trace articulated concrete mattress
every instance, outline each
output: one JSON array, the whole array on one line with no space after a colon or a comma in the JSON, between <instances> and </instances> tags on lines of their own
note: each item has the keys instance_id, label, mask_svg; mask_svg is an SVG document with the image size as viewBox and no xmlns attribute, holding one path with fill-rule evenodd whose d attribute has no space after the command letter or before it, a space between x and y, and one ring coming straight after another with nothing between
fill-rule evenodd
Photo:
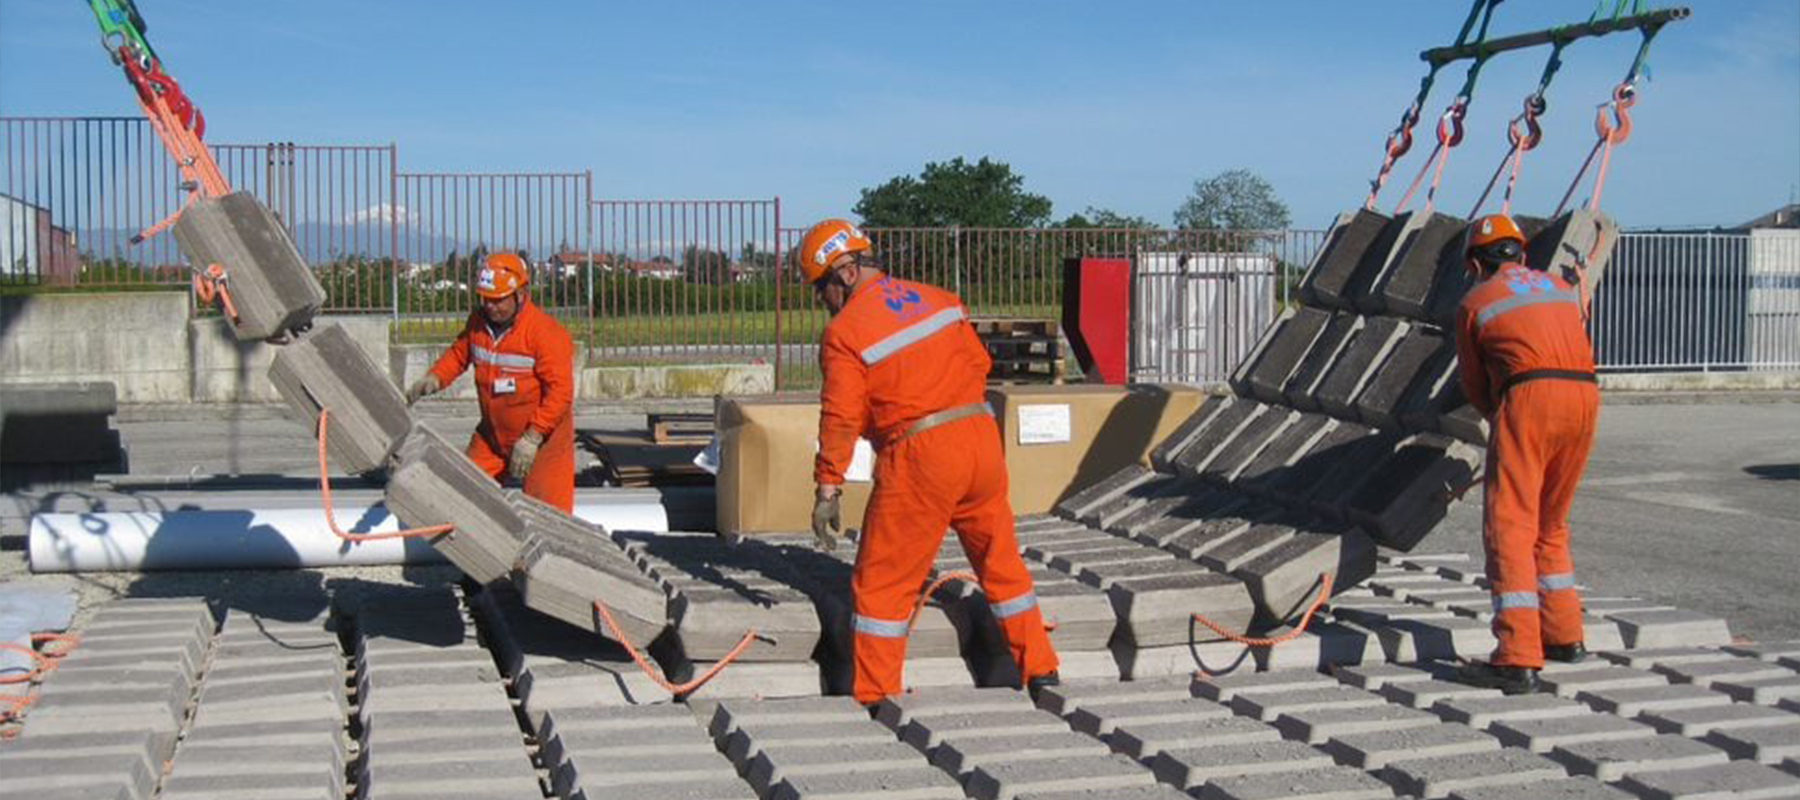
<instances>
[{"instance_id":1,"label":"articulated concrete mattress","mask_svg":"<svg viewBox=\"0 0 1800 800\"><path fill-rule=\"evenodd\" d=\"M489 798L1030 798L1537 798L1794 797L1800 789L1800 641L1736 645L1724 621L1627 597L1585 597L1590 659L1545 670L1540 694L1509 697L1451 681L1455 657L1480 656L1493 643L1478 615L1488 607L1467 557L1387 555L1363 585L1335 597L1312 632L1230 667L1211 644L1196 651L1217 668L1195 677L1191 651L1182 669L1156 670L1155 648L1138 651L1141 675L1071 677L1033 701L1017 689L927 682L868 711L846 696L821 696L818 672L809 691L783 694L752 674L769 663L734 664L687 702L675 702L615 644L525 607L513 585L360 587L352 596L257 609L210 608L202 598L117 600L94 613L60 668L13 690L37 696L0 746L0 798ZM1027 525L1046 532L1063 524L1047 518Z\"/></svg>"}]
</instances>

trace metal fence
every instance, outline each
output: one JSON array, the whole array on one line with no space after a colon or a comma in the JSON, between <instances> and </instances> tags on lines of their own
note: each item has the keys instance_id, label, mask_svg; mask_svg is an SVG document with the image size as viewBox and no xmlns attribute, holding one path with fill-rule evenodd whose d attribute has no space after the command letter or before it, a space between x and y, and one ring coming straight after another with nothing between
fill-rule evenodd
<instances>
[{"instance_id":1,"label":"metal fence","mask_svg":"<svg viewBox=\"0 0 1800 800\"><path fill-rule=\"evenodd\" d=\"M779 200L596 200L592 173L412 173L400 171L397 145L213 144L214 154L232 185L260 197L284 222L328 291L327 312L391 314L403 341L442 342L458 327L469 306L468 285L481 254L517 250L533 265L537 297L604 361L631 362L759 359L774 362L781 387L816 383L816 344L827 315L783 263L802 229L783 226ZM1137 266L1132 376L1139 381L1216 381L1249 350L1321 243L1320 231L1237 233L1118 229L870 229L878 255L896 275L946 286L962 295L978 316L1060 318L1063 263L1082 256L1132 258ZM0 290L160 287L186 284L186 266L170 235L135 243L133 238L181 207L180 177L145 121L137 118L0 118ZM1800 249L1795 231L1624 234L1595 299L1594 337L1602 369L1613 371L1692 370L1793 370L1800 364Z\"/></svg>"}]
</instances>

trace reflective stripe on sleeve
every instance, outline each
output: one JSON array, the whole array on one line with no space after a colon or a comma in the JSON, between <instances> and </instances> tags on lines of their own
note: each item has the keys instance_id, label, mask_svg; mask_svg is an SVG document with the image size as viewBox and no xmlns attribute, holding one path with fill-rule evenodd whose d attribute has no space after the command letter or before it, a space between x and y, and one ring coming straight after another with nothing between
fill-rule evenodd
<instances>
[{"instance_id":1,"label":"reflective stripe on sleeve","mask_svg":"<svg viewBox=\"0 0 1800 800\"><path fill-rule=\"evenodd\" d=\"M993 615L998 619L1003 620L1037 607L1038 603L1034 593L1028 592L1020 596L1000 603L990 604Z\"/></svg>"},{"instance_id":2,"label":"reflective stripe on sleeve","mask_svg":"<svg viewBox=\"0 0 1800 800\"><path fill-rule=\"evenodd\" d=\"M1540 304L1559 302L1580 303L1579 293L1554 289L1546 291L1508 296L1485 307L1478 313L1476 321L1478 327L1484 327L1495 318L1518 309Z\"/></svg>"},{"instance_id":3,"label":"reflective stripe on sleeve","mask_svg":"<svg viewBox=\"0 0 1800 800\"><path fill-rule=\"evenodd\" d=\"M940 310L886 337L865 349L860 354L865 364L871 366L949 326L965 319L966 313L960 305Z\"/></svg>"},{"instance_id":4,"label":"reflective stripe on sleeve","mask_svg":"<svg viewBox=\"0 0 1800 800\"><path fill-rule=\"evenodd\" d=\"M535 365L535 358L531 356L514 354L498 353L477 345L471 347L471 355L474 360L480 363L510 368L533 369Z\"/></svg>"},{"instance_id":5,"label":"reflective stripe on sleeve","mask_svg":"<svg viewBox=\"0 0 1800 800\"><path fill-rule=\"evenodd\" d=\"M1493 610L1497 612L1514 609L1536 609L1540 607L1538 595L1534 592L1506 592L1495 594L1493 598Z\"/></svg>"},{"instance_id":6,"label":"reflective stripe on sleeve","mask_svg":"<svg viewBox=\"0 0 1800 800\"><path fill-rule=\"evenodd\" d=\"M906 638L909 632L909 622L905 620L887 620L865 616L860 614L853 614L853 626L856 633L885 638Z\"/></svg>"},{"instance_id":7,"label":"reflective stripe on sleeve","mask_svg":"<svg viewBox=\"0 0 1800 800\"><path fill-rule=\"evenodd\" d=\"M1544 592L1571 589L1577 587L1573 573L1544 574L1539 577L1539 590Z\"/></svg>"}]
</instances>

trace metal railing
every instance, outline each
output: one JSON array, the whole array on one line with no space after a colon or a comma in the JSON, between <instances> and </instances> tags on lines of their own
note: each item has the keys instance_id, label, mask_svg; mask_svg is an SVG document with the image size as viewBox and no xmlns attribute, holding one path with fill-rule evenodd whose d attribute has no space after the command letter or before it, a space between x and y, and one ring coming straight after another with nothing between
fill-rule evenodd
<instances>
[{"instance_id":1,"label":"metal railing","mask_svg":"<svg viewBox=\"0 0 1800 800\"><path fill-rule=\"evenodd\" d=\"M328 291L327 312L391 314L402 342L445 342L470 308L467 287L480 254L500 249L524 252L534 268L537 295L600 360L634 362L758 359L773 362L783 388L816 383L816 343L827 316L784 264L801 229L782 226L780 200L596 200L592 173L412 173L400 171L397 145L213 144L216 157L232 185L260 197L284 222ZM1132 258L1138 265L1132 375L1137 380L1213 381L1247 352L1321 244L1322 231L1218 232L1118 229L871 228L878 256L898 276L931 282L960 293L979 316L1060 318L1063 263L1084 256ZM0 118L0 290L123 289L185 286L188 269L171 235L133 244L133 236L175 213L184 198L178 173L142 118ZM1603 370L1800 370L1800 235L1790 229L1746 232L1624 234L1596 296L1592 332Z\"/></svg>"}]
</instances>

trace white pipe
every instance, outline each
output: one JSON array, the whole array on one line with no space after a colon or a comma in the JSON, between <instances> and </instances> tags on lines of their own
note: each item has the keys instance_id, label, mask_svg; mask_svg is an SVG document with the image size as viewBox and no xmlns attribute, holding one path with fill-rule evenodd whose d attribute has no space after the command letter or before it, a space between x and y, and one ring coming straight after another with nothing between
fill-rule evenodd
<instances>
[{"instance_id":1,"label":"white pipe","mask_svg":"<svg viewBox=\"0 0 1800 800\"><path fill-rule=\"evenodd\" d=\"M443 556L422 539L391 539L352 543L341 541L330 530L320 509L244 509L149 512L49 513L33 515L29 526L28 551L32 572L146 571L196 569L261 569L443 563ZM576 516L612 530L668 531L667 515L659 502L635 499L625 502L586 503L576 506ZM377 533L398 530L397 522L382 504L338 508L339 526L353 533Z\"/></svg>"}]
</instances>

